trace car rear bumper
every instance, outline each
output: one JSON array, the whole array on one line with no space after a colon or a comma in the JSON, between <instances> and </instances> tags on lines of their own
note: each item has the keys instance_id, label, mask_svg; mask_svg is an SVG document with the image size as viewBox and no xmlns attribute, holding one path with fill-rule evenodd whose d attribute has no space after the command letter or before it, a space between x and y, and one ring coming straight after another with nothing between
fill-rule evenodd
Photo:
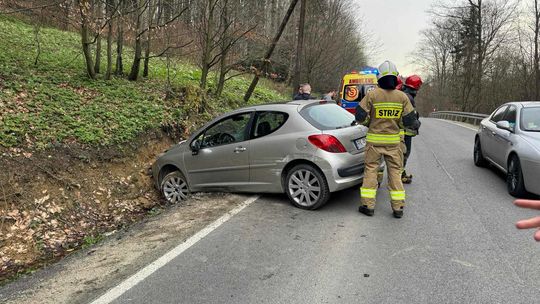
<instances>
[{"instance_id":1,"label":"car rear bumper","mask_svg":"<svg viewBox=\"0 0 540 304\"><path fill-rule=\"evenodd\" d=\"M341 168L337 169L337 172L339 176L343 178L355 176L362 175L364 171L365 166L362 162L362 164L359 164L344 168Z\"/></svg>"},{"instance_id":2,"label":"car rear bumper","mask_svg":"<svg viewBox=\"0 0 540 304\"><path fill-rule=\"evenodd\" d=\"M364 152L356 154L344 153L330 153L319 149L316 153L316 160L315 162L323 172L326 178L329 188L331 192L339 191L345 189L358 185L362 182L364 174ZM384 161L380 166L384 169Z\"/></svg>"}]
</instances>

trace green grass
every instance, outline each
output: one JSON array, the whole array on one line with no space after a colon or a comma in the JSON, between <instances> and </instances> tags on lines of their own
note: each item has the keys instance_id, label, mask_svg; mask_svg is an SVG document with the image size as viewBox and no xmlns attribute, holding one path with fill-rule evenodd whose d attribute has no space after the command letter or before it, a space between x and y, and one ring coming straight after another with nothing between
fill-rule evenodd
<instances>
[{"instance_id":1,"label":"green grass","mask_svg":"<svg viewBox=\"0 0 540 304\"><path fill-rule=\"evenodd\" d=\"M16 19L0 16L0 105L0 147L30 147L42 149L58 143L78 143L91 146L116 144L132 140L143 132L160 128L164 124L180 125L187 120L207 119L211 116L243 105L242 97L250 82L251 76L234 78L227 83L222 96L218 99L209 94L206 103L211 112L197 116L197 110L202 102L201 91L197 88L200 77L200 70L188 63L176 61L172 73L172 86L182 97L165 99L166 67L163 59L151 59L149 78L131 82L123 78L116 78L109 81L101 80L91 80L86 76L80 44L80 37L77 33L66 32L51 28L41 28L39 34L42 50L37 65L33 65L38 50L33 26ZM261 103L286 99L285 95L275 90L269 81L261 81L249 104ZM125 67L129 69L132 57L128 48L123 58ZM211 75L209 81L209 93L214 90L215 76ZM101 70L105 71L105 61Z\"/></svg>"}]
</instances>

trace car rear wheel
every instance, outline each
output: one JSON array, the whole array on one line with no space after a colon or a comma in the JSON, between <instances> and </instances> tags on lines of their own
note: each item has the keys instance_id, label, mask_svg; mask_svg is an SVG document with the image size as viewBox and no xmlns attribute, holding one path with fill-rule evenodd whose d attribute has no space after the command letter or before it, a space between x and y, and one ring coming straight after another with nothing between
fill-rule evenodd
<instances>
[{"instance_id":1,"label":"car rear wheel","mask_svg":"<svg viewBox=\"0 0 540 304\"><path fill-rule=\"evenodd\" d=\"M477 138L475 140L474 151L474 155L473 153L474 158L474 162L476 166L481 167L485 167L488 165L488 161L484 158L481 146L480 140L481 139Z\"/></svg>"},{"instance_id":2,"label":"car rear wheel","mask_svg":"<svg viewBox=\"0 0 540 304\"><path fill-rule=\"evenodd\" d=\"M289 170L285 180L286 192L292 204L300 209L314 210L319 208L327 202L330 196L329 188L326 180L323 174L316 168L310 165L304 164L296 166Z\"/></svg>"},{"instance_id":3,"label":"car rear wheel","mask_svg":"<svg viewBox=\"0 0 540 304\"><path fill-rule=\"evenodd\" d=\"M175 171L166 175L163 179L161 183L161 191L164 197L168 203L174 204L178 203L187 198L189 194L189 190L188 185L185 178L180 171Z\"/></svg>"},{"instance_id":4,"label":"car rear wheel","mask_svg":"<svg viewBox=\"0 0 540 304\"><path fill-rule=\"evenodd\" d=\"M514 155L511 158L508 164L507 183L508 192L515 197L524 197L528 194L525 189L524 182L523 174L521 168L520 162L518 157Z\"/></svg>"}]
</instances>

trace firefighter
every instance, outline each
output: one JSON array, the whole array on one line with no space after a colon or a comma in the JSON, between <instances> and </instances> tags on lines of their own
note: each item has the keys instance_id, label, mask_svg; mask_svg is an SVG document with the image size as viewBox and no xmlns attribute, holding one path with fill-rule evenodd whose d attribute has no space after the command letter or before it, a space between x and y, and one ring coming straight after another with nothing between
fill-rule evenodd
<instances>
[{"instance_id":1,"label":"firefighter","mask_svg":"<svg viewBox=\"0 0 540 304\"><path fill-rule=\"evenodd\" d=\"M406 167L407 161L410 155L412 146L412 138L418 135L418 130L414 130L409 128L405 128L404 137L404 162L402 176L402 182L406 184L411 184L413 176L406 173ZM409 99L414 108L416 108L415 99L418 91L422 85L422 80L420 76L416 75L412 75L407 77L403 86L403 90Z\"/></svg>"},{"instance_id":2,"label":"firefighter","mask_svg":"<svg viewBox=\"0 0 540 304\"><path fill-rule=\"evenodd\" d=\"M390 192L393 215L397 218L402 218L405 201L405 193L401 179L401 172L403 164L403 152L401 146L400 123L411 129L418 129L420 124L411 102L403 92L396 90L398 73L396 66L391 61L386 61L379 66L379 73L377 77L379 86L364 97L356 108L355 120L369 128L366 141L364 181L360 190L361 202L359 212L369 216L374 215L374 211L377 189L377 173L382 156L386 163L389 183L388 187Z\"/></svg>"}]
</instances>

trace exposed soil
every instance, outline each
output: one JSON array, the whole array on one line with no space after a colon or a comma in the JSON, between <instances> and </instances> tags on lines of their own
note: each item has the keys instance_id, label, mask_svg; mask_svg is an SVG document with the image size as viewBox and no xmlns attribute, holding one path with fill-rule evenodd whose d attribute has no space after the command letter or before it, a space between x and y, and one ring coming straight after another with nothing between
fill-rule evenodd
<instances>
[{"instance_id":1,"label":"exposed soil","mask_svg":"<svg viewBox=\"0 0 540 304\"><path fill-rule=\"evenodd\" d=\"M21 274L51 263L79 248L89 246L99 241L106 233L120 229L138 221L146 215L156 212L164 203L152 185L152 180L147 171L157 154L173 144L172 140L159 131L141 137L139 141L130 145L112 148L91 149L72 145L59 146L45 151L24 151L14 148L0 152L0 283L4 283Z\"/></svg>"},{"instance_id":2,"label":"exposed soil","mask_svg":"<svg viewBox=\"0 0 540 304\"><path fill-rule=\"evenodd\" d=\"M21 304L32 303L87 303L96 298L137 271L182 242L187 238L244 201L246 197L238 195L208 194L199 194L180 204L163 210L161 214L147 218L143 223L134 225L128 230L117 231L112 234L104 241L87 249L81 250L52 266L37 272L32 276L25 277L0 289L0 298L7 303Z\"/></svg>"}]
</instances>

